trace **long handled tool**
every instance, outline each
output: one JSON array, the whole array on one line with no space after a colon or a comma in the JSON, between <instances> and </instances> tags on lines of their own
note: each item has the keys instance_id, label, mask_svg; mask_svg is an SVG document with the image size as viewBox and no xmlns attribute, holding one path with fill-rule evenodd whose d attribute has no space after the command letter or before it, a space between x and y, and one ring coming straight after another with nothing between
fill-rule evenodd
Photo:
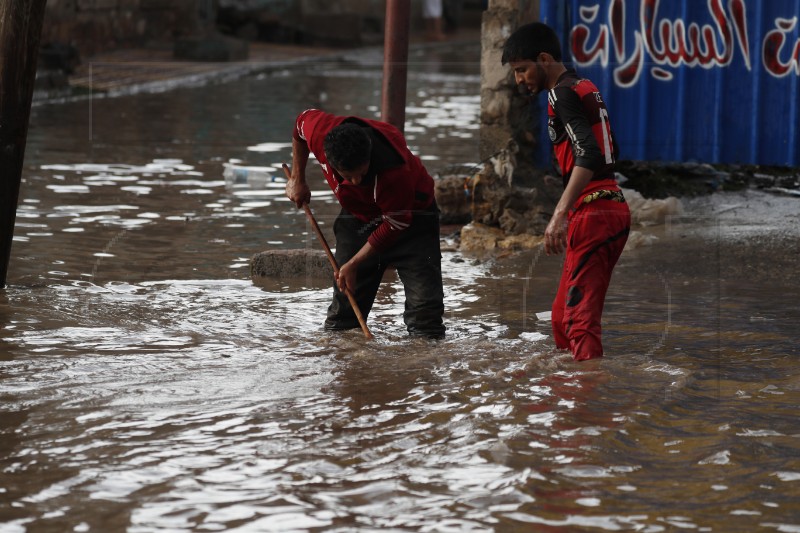
<instances>
[{"instance_id":1,"label":"long handled tool","mask_svg":"<svg viewBox=\"0 0 800 533\"><path fill-rule=\"evenodd\" d=\"M339 267L322 232L321 231L309 206L308 203L304 203L303 208L308 219L330 262L334 272L338 275L339 271ZM367 339L372 339L374 338L370 331L354 297L346 287L343 292L348 299L352 307L364 334ZM291 180L291 172L287 164L283 164L282 166L287 179Z\"/></svg>"}]
</instances>

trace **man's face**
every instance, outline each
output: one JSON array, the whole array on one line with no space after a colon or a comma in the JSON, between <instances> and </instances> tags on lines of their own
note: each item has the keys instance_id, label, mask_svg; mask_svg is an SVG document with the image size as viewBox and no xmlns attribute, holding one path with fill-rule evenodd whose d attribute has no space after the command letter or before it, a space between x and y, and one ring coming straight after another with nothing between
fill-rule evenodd
<instances>
[{"instance_id":1,"label":"man's face","mask_svg":"<svg viewBox=\"0 0 800 533\"><path fill-rule=\"evenodd\" d=\"M340 176L345 180L354 185L359 185L363 180L368 172L369 168L369 160L361 165L352 170L346 171L335 169Z\"/></svg>"},{"instance_id":2,"label":"man's face","mask_svg":"<svg viewBox=\"0 0 800 533\"><path fill-rule=\"evenodd\" d=\"M537 95L543 90L547 89L546 82L546 73L539 61L524 60L522 61L510 61L509 64L513 71L516 83L526 88L531 95Z\"/></svg>"}]
</instances>

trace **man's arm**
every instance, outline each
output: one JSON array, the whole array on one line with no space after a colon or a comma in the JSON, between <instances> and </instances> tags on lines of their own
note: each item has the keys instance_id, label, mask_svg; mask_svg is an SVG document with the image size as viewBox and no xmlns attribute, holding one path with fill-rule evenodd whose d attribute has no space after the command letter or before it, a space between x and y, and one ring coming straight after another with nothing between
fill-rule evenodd
<instances>
[{"instance_id":1,"label":"man's arm","mask_svg":"<svg viewBox=\"0 0 800 533\"><path fill-rule=\"evenodd\" d=\"M375 228L362 248L345 264L340 267L340 273L337 279L341 290L346 287L355 292L356 274L358 265L367 258L391 246L410 225L413 218L413 211L414 191L409 185L409 181L406 175L407 170L404 166L402 170L396 169L381 173L375 177L374 196L376 204L382 213L381 223Z\"/></svg>"},{"instance_id":2,"label":"man's arm","mask_svg":"<svg viewBox=\"0 0 800 533\"><path fill-rule=\"evenodd\" d=\"M556 207L553 215L545 231L545 250L547 254L559 254L567 248L567 219L569 211L578 199L581 193L591 180L597 170L602 167L605 157L595 138L586 110L577 94L571 88L559 88L553 103L553 110L565 126L575 158L575 165L571 173L566 187Z\"/></svg>"},{"instance_id":3,"label":"man's arm","mask_svg":"<svg viewBox=\"0 0 800 533\"><path fill-rule=\"evenodd\" d=\"M362 248L345 264L340 266L339 274L336 278L340 291L348 290L355 295L357 278L357 271L358 265L372 255L377 252L370 243L366 242Z\"/></svg>"},{"instance_id":4,"label":"man's arm","mask_svg":"<svg viewBox=\"0 0 800 533\"><path fill-rule=\"evenodd\" d=\"M286 196L301 209L303 205L310 202L311 194L305 178L305 173L310 151L305 140L301 139L295 130L292 140L292 163L291 176L286 185Z\"/></svg>"},{"instance_id":5,"label":"man's arm","mask_svg":"<svg viewBox=\"0 0 800 533\"><path fill-rule=\"evenodd\" d=\"M576 166L573 170L568 183L555 209L551 219L545 231L545 240L544 244L547 255L555 254L559 254L566 249L567 241L567 218L569 211L579 197L581 193L594 175L593 171L585 167Z\"/></svg>"}]
</instances>

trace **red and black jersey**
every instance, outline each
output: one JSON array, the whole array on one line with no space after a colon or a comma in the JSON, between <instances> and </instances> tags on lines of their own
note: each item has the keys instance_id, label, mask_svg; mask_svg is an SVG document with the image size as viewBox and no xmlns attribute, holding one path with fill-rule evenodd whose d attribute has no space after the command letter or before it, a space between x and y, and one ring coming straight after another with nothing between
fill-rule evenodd
<instances>
[{"instance_id":1,"label":"red and black jersey","mask_svg":"<svg viewBox=\"0 0 800 533\"><path fill-rule=\"evenodd\" d=\"M379 251L384 250L394 242L400 234L410 226L415 211L422 211L429 207L434 200L434 182L419 158L411 153L401 132L393 126L384 122L356 117L338 116L315 109L307 109L298 116L293 134L294 138L305 142L320 164L326 180L342 207L363 222L377 224L368 241ZM370 174L358 186L346 181L328 164L324 150L324 138L330 130L346 121L356 123L369 129L373 140L379 141L382 151L377 150L373 141L373 155L370 165Z\"/></svg>"},{"instance_id":2,"label":"red and black jersey","mask_svg":"<svg viewBox=\"0 0 800 533\"><path fill-rule=\"evenodd\" d=\"M614 164L619 152L613 137L607 108L597 87L590 80L580 78L574 70L569 69L559 77L554 88L548 92L548 132L553 145L555 158L563 179L565 188L575 165L593 170L594 175L585 192L597 188L597 181L614 180Z\"/></svg>"}]
</instances>

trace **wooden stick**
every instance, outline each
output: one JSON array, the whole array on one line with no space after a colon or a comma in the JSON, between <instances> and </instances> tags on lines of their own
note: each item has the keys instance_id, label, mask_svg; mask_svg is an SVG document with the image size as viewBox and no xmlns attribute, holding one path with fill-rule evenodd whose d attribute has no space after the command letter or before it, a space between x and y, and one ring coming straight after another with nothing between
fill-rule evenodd
<instances>
[{"instance_id":1,"label":"wooden stick","mask_svg":"<svg viewBox=\"0 0 800 533\"><path fill-rule=\"evenodd\" d=\"M339 271L339 267L335 258L308 204L304 202L303 208L308 219L330 262L334 272L338 275ZM343 292L348 299L352 307L364 334L367 339L373 339L374 337L371 333L356 301L349 289L345 288ZM284 164L282 166L287 179L291 181L291 172L288 165Z\"/></svg>"}]
</instances>

